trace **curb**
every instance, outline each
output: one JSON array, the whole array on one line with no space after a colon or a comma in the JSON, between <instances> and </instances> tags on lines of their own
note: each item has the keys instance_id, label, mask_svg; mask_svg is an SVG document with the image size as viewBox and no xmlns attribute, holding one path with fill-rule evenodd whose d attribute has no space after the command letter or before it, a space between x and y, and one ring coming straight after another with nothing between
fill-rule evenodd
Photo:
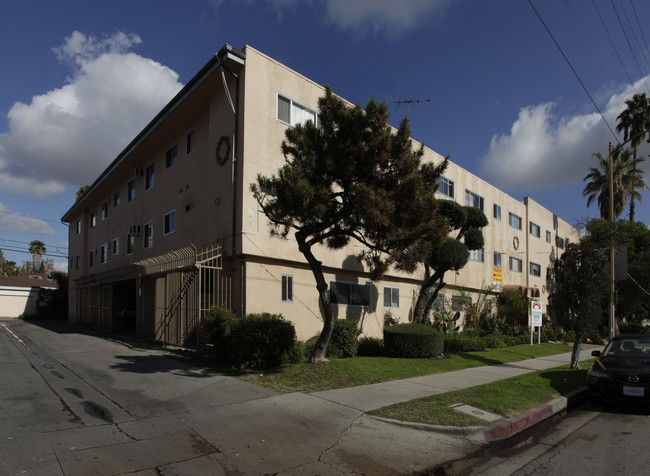
<instances>
[{"instance_id":1,"label":"curb","mask_svg":"<svg viewBox=\"0 0 650 476\"><path fill-rule=\"evenodd\" d=\"M396 425L418 430L434 432L451 436L461 437L476 443L491 443L507 439L519 433L552 416L579 405L588 399L589 394L587 388L583 387L568 394L554 399L547 403L516 417L500 420L488 426L480 426L460 427L433 425L402 421L368 415L373 419Z\"/></svg>"}]
</instances>

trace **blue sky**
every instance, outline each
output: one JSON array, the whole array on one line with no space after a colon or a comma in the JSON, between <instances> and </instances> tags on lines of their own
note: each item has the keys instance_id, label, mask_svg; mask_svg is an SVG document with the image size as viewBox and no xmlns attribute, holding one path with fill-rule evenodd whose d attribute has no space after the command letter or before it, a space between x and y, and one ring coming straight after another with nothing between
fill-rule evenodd
<instances>
[{"instance_id":1,"label":"blue sky","mask_svg":"<svg viewBox=\"0 0 650 476\"><path fill-rule=\"evenodd\" d=\"M574 225L599 214L595 206L587 207L582 192L588 167L595 165L594 152L606 153L618 115L634 93L650 93L650 32L640 28L650 17L650 2L635 0L537 0L531 1L572 66L568 65L528 0L273 0L115 0L108 2L26 0L3 5L0 39L0 246L6 257L19 263L32 259L25 251L32 240L44 241L48 257L65 266L68 228L59 221L74 201L77 189L95 178L173 95L226 43L238 48L250 45L318 83L330 85L342 98L365 105L371 97L387 103L395 125L409 110L395 101L430 99L410 106L413 137L518 199L528 195ZM637 206L637 219L650 223L649 199Z\"/></svg>"}]
</instances>

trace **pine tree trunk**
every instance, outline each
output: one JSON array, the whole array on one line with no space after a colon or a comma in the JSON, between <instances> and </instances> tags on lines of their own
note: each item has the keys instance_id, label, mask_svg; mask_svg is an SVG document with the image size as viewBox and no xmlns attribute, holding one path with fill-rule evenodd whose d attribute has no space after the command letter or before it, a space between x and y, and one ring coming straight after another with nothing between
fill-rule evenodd
<instances>
[{"instance_id":1,"label":"pine tree trunk","mask_svg":"<svg viewBox=\"0 0 650 476\"><path fill-rule=\"evenodd\" d=\"M572 352L570 368L575 369L580 369L579 359L582 345L584 337L584 331L581 330L576 333L576 336Z\"/></svg>"}]
</instances>

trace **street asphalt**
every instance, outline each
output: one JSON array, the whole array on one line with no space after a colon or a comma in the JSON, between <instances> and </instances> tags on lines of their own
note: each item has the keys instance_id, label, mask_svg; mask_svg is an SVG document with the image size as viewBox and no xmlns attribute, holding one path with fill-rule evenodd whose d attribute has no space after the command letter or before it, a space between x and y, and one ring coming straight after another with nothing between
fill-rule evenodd
<instances>
[{"instance_id":1,"label":"street asphalt","mask_svg":"<svg viewBox=\"0 0 650 476\"><path fill-rule=\"evenodd\" d=\"M483 426L465 429L409 424L371 417L364 412L396 403L486 383L570 363L570 353L409 379L322 392L282 394L230 377L193 368L190 363L168 357L163 349L135 345L62 324L60 329L17 321L0 320L0 373L11 376L10 386L0 390L3 442L0 446L0 474L61 475L336 475L393 475L420 474L475 453L494 441L506 438L566 408L567 398L561 398L515 419L498 419ZM584 346L580 359L588 359L594 346ZM54 408L48 392L55 393L61 406ZM72 338L75 345L65 350ZM39 405L28 405L29 398Z\"/></svg>"}]
</instances>

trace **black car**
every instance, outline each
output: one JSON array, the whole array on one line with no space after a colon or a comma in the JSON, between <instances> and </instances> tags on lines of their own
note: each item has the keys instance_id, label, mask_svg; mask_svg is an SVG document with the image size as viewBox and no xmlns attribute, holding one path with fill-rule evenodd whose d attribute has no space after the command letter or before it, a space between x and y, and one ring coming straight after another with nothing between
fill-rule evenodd
<instances>
[{"instance_id":1,"label":"black car","mask_svg":"<svg viewBox=\"0 0 650 476\"><path fill-rule=\"evenodd\" d=\"M588 388L593 399L636 401L646 403L650 402L650 335L619 335L612 339L602 352L597 350L593 351L592 355L600 358L588 369Z\"/></svg>"}]
</instances>

